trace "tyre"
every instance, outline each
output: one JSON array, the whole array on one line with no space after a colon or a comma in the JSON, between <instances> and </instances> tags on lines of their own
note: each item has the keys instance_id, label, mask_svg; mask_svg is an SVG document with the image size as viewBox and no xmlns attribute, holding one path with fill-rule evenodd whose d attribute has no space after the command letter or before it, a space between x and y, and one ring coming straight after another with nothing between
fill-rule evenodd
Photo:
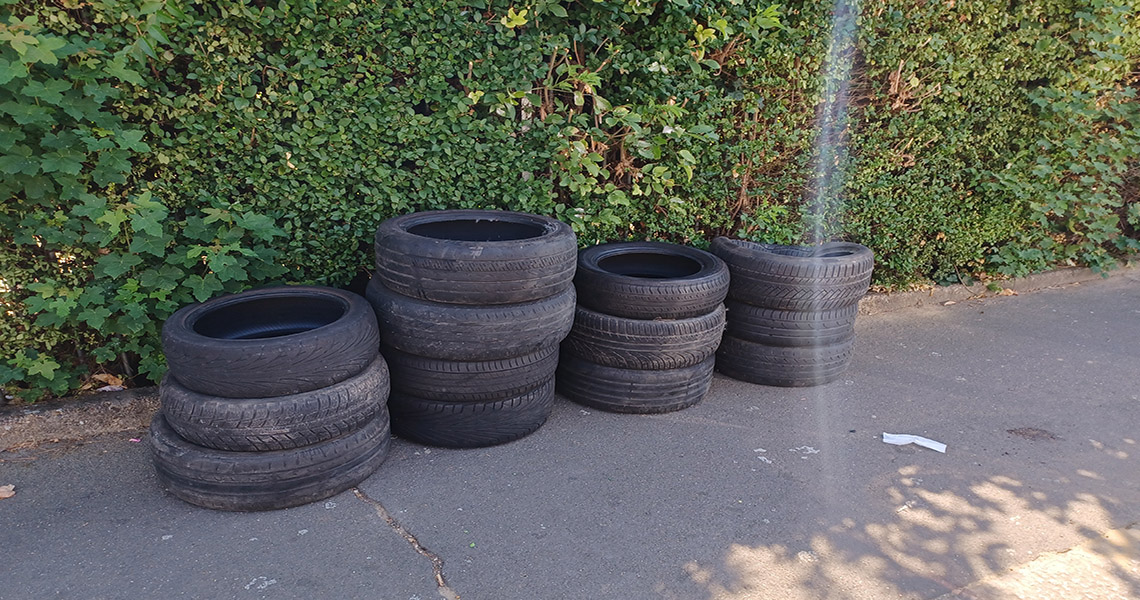
<instances>
[{"instance_id":1,"label":"tyre","mask_svg":"<svg viewBox=\"0 0 1140 600\"><path fill-rule=\"evenodd\" d=\"M354 486L372 474L386 458L390 444L389 424L384 415L373 419L355 432L317 444L288 450L265 452L233 452L206 448L192 444L178 436L160 413L151 421L150 436L153 460L160 484L177 498L196 505L217 510L240 511L269 510L301 505L331 496Z\"/></svg>"},{"instance_id":2,"label":"tyre","mask_svg":"<svg viewBox=\"0 0 1140 600\"><path fill-rule=\"evenodd\" d=\"M716 368L723 374L733 379L765 385L784 387L804 387L824 384L838 379L848 367L854 346L854 336L836 344L813 347L780 347L750 342L726 334L716 355Z\"/></svg>"},{"instance_id":3,"label":"tyre","mask_svg":"<svg viewBox=\"0 0 1140 600\"><path fill-rule=\"evenodd\" d=\"M718 237L712 242L711 251L727 263L732 275L729 297L752 305L784 310L814 311L836 309L856 304L867 291L872 273L874 260L872 252L863 245L841 242L828 243L818 247L790 246L757 243Z\"/></svg>"},{"instance_id":4,"label":"tyre","mask_svg":"<svg viewBox=\"0 0 1140 600\"><path fill-rule=\"evenodd\" d=\"M649 414L671 412L695 405L705 396L710 386L714 367L714 357L710 357L695 365L671 370L638 370L609 367L571 356L561 359L557 376L559 393L576 403L612 412Z\"/></svg>"},{"instance_id":5,"label":"tyre","mask_svg":"<svg viewBox=\"0 0 1140 600\"><path fill-rule=\"evenodd\" d=\"M852 336L858 308L857 304L835 309L816 311L795 311L764 308L729 299L725 304L727 311L727 321L726 334L744 340L772 346L816 346L836 344Z\"/></svg>"},{"instance_id":6,"label":"tyre","mask_svg":"<svg viewBox=\"0 0 1140 600\"><path fill-rule=\"evenodd\" d=\"M185 387L199 393L228 398L261 398L290 395L323 388L358 374L378 356L379 334L375 317L367 302L357 294L330 288L291 286L262 289L221 297L180 309L165 322L162 332L163 347L170 373Z\"/></svg>"},{"instance_id":7,"label":"tyre","mask_svg":"<svg viewBox=\"0 0 1140 600\"><path fill-rule=\"evenodd\" d=\"M437 302L470 305L487 305L531 302L555 295L571 286L576 265L577 243L571 228L561 221L541 216L515 212L472 210L446 210L415 213L387 220L380 225L375 236L377 278L388 288L406 296Z\"/></svg>"},{"instance_id":8,"label":"tyre","mask_svg":"<svg viewBox=\"0 0 1140 600\"><path fill-rule=\"evenodd\" d=\"M583 306L605 314L634 319L674 319L694 317L710 313L724 300L729 284L729 272L723 261L709 253L689 247L659 242L626 242L603 244L584 249L579 253L575 284L579 292L579 301Z\"/></svg>"},{"instance_id":9,"label":"tyre","mask_svg":"<svg viewBox=\"0 0 1140 600\"><path fill-rule=\"evenodd\" d=\"M367 297L375 309L383 332L383 344L417 356L460 361L478 361L502 359L525 355L556 345L568 334L573 323L575 292L572 286L551 297L528 303L485 306L462 306L425 301L407 297L388 289L374 278L367 288Z\"/></svg>"},{"instance_id":10,"label":"tyre","mask_svg":"<svg viewBox=\"0 0 1140 600\"><path fill-rule=\"evenodd\" d=\"M388 346L382 346L381 351L392 371L392 385L394 393L428 400L455 402L483 402L501 400L523 395L541 386L554 375L559 356L559 347L555 345L522 356L504 359L477 361L460 361L426 358L410 354Z\"/></svg>"},{"instance_id":11,"label":"tyre","mask_svg":"<svg viewBox=\"0 0 1140 600\"><path fill-rule=\"evenodd\" d=\"M316 390L272 398L236 399L211 396L195 392L184 387L168 374L160 386L160 403L167 422L181 437L192 443L209 448L233 451L264 451L285 450L315 444L350 433L386 411L386 402L389 391L389 373L383 358L378 357L364 371L341 382Z\"/></svg>"},{"instance_id":12,"label":"tyre","mask_svg":"<svg viewBox=\"0 0 1140 600\"><path fill-rule=\"evenodd\" d=\"M601 313L579 306L576 310L574 326L562 346L565 353L600 365L627 369L650 370L674 369L695 365L712 356L719 344L725 325L725 308L719 304L711 313L690 318L661 320L646 320L617 317Z\"/></svg>"},{"instance_id":13,"label":"tyre","mask_svg":"<svg viewBox=\"0 0 1140 600\"><path fill-rule=\"evenodd\" d=\"M394 431L397 436L426 445L456 448L471 448L495 445L517 440L537 430L548 418L552 410L554 398L554 381L551 377L543 385L525 394L507 399L488 402L449 402L430 400L394 393L388 402Z\"/></svg>"}]
</instances>

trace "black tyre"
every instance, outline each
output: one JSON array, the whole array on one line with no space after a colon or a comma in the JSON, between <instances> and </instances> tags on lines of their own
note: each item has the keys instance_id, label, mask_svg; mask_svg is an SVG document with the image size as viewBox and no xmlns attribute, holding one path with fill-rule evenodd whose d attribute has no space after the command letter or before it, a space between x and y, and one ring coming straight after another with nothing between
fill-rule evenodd
<instances>
[{"instance_id":1,"label":"black tyre","mask_svg":"<svg viewBox=\"0 0 1140 600\"><path fill-rule=\"evenodd\" d=\"M804 387L824 384L838 379L848 367L854 346L854 336L837 344L813 347L780 347L750 342L727 335L723 338L716 357L717 370L728 377L752 383L783 387Z\"/></svg>"},{"instance_id":2,"label":"black tyre","mask_svg":"<svg viewBox=\"0 0 1140 600\"><path fill-rule=\"evenodd\" d=\"M586 307L605 314L636 319L672 319L694 317L710 313L724 300L729 284L729 272L724 263L712 254L690 247L658 242L626 242L604 244L583 249L579 254L575 283L579 293L579 302Z\"/></svg>"},{"instance_id":3,"label":"black tyre","mask_svg":"<svg viewBox=\"0 0 1140 600\"><path fill-rule=\"evenodd\" d=\"M341 382L316 390L272 398L236 399L204 395L185 388L174 377L167 375L160 387L160 403L168 424L183 438L199 446L230 451L262 451L285 450L318 443L350 433L386 410L386 402L389 391L389 373L383 358L378 357L364 371Z\"/></svg>"},{"instance_id":4,"label":"black tyre","mask_svg":"<svg viewBox=\"0 0 1140 600\"><path fill-rule=\"evenodd\" d=\"M501 359L522 356L556 345L567 335L573 323L575 292L572 286L551 297L528 303L486 306L466 306L445 304L409 298L388 289L374 278L367 287L367 297L374 307L383 331L383 344L414 355L448 360L477 361Z\"/></svg>"},{"instance_id":5,"label":"black tyre","mask_svg":"<svg viewBox=\"0 0 1140 600\"><path fill-rule=\"evenodd\" d=\"M200 393L229 398L262 398L288 395L323 388L358 374L378 356L379 336L375 315L365 300L356 294L331 288L290 286L256 290L222 297L180 309L165 322L162 332L163 347L170 373L186 388Z\"/></svg>"},{"instance_id":6,"label":"black tyre","mask_svg":"<svg viewBox=\"0 0 1140 600\"><path fill-rule=\"evenodd\" d=\"M725 308L719 304L712 312L697 317L663 320L630 319L603 314L580 306L576 309L575 324L567 338L563 342L564 353L602 365L627 369L654 370L673 369L695 365L712 356L719 344L725 325Z\"/></svg>"},{"instance_id":7,"label":"black tyre","mask_svg":"<svg viewBox=\"0 0 1140 600\"><path fill-rule=\"evenodd\" d=\"M785 310L819 311L841 308L855 304L867 291L872 273L874 261L873 253L863 245L843 242L828 243L818 247L790 246L756 243L719 237L713 240L711 250L727 263L732 275L729 297L752 305Z\"/></svg>"},{"instance_id":8,"label":"black tyre","mask_svg":"<svg viewBox=\"0 0 1140 600\"><path fill-rule=\"evenodd\" d=\"M159 483L173 495L189 503L211 509L235 511L271 510L309 503L331 496L356 485L375 471L386 458L390 444L390 431L387 416L375 418L353 433L317 444L289 450L266 452L234 452L210 449L192 444L178 436L159 412L151 423L150 434L152 454Z\"/></svg>"},{"instance_id":9,"label":"black tyre","mask_svg":"<svg viewBox=\"0 0 1140 600\"><path fill-rule=\"evenodd\" d=\"M533 301L559 294L572 284L577 251L576 239L569 225L554 219L525 213L475 210L448 210L415 213L387 220L378 229L375 238L377 276L385 286L406 296L437 302L471 305L507 304Z\"/></svg>"},{"instance_id":10,"label":"black tyre","mask_svg":"<svg viewBox=\"0 0 1140 600\"><path fill-rule=\"evenodd\" d=\"M554 397L554 379L550 378L538 388L520 396L489 402L442 402L397 394L393 394L389 401L394 433L400 437L427 445L455 448L468 448L490 446L517 440L539 429L551 414Z\"/></svg>"},{"instance_id":11,"label":"black tyre","mask_svg":"<svg viewBox=\"0 0 1140 600\"><path fill-rule=\"evenodd\" d=\"M523 395L541 386L554 375L559 356L559 347L555 345L519 357L481 361L460 361L426 358L406 353L389 346L382 346L381 351L392 371L392 386L395 393L430 400L452 402L482 402L506 399Z\"/></svg>"},{"instance_id":12,"label":"black tyre","mask_svg":"<svg viewBox=\"0 0 1140 600\"><path fill-rule=\"evenodd\" d=\"M764 308L729 299L725 304L727 311L726 334L740 339L773 346L817 346L834 344L844 341L852 336L858 308L857 304L835 309L819 311L795 311Z\"/></svg>"},{"instance_id":13,"label":"black tyre","mask_svg":"<svg viewBox=\"0 0 1140 600\"><path fill-rule=\"evenodd\" d=\"M576 403L612 412L649 414L671 412L695 405L707 394L711 383L714 365L714 357L710 357L698 364L678 369L662 370L637 370L608 367L575 357L564 357L560 362L557 378L559 393Z\"/></svg>"}]
</instances>

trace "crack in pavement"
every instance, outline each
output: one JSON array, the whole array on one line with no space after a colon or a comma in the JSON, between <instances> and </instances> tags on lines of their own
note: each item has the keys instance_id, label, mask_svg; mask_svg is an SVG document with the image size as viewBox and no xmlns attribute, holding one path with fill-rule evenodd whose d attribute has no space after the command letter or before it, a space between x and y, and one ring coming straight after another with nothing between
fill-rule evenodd
<instances>
[{"instance_id":1,"label":"crack in pavement","mask_svg":"<svg viewBox=\"0 0 1140 600\"><path fill-rule=\"evenodd\" d=\"M459 600L460 596L447 585L443 572L443 562L442 558L423 547L416 537L399 523L383 506L380 502L372 498L358 488L353 488L353 493L361 500L373 507L376 512L387 524L407 541L418 553L431 561L434 576L440 596L448 600Z\"/></svg>"}]
</instances>

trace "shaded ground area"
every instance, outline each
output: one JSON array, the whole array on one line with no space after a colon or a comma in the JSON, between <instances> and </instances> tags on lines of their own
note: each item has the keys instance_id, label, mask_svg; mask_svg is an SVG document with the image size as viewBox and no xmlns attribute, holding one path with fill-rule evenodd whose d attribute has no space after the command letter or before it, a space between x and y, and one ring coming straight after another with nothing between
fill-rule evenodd
<instances>
[{"instance_id":1,"label":"shaded ground area","mask_svg":"<svg viewBox=\"0 0 1140 600\"><path fill-rule=\"evenodd\" d=\"M1136 524L1140 509L1140 276L1129 270L1106 281L860 318L856 356L845 379L817 388L777 390L717 377L709 397L696 408L661 416L613 415L561 402L547 425L525 440L499 447L466 451L431 449L397 440L387 463L358 489L310 506L266 513L228 514L193 508L158 490L141 435L107 435L82 443L0 453L0 485L15 484L16 495L0 502L1 598L441 598L620 598L717 599L1008 598L1033 589L1026 597L1109 598L1140 597ZM882 432L918 434L949 444L947 453L881 443Z\"/></svg>"}]
</instances>

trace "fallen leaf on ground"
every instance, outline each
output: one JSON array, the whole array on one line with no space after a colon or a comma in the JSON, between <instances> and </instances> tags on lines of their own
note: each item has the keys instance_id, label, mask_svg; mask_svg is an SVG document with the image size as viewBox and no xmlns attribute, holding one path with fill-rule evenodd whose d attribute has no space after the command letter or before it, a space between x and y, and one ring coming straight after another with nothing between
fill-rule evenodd
<instances>
[{"instance_id":1,"label":"fallen leaf on ground","mask_svg":"<svg viewBox=\"0 0 1140 600\"><path fill-rule=\"evenodd\" d=\"M998 296L1014 296L1019 295L1013 289L1006 288L997 293Z\"/></svg>"},{"instance_id":2,"label":"fallen leaf on ground","mask_svg":"<svg viewBox=\"0 0 1140 600\"><path fill-rule=\"evenodd\" d=\"M123 383L122 379L114 375L102 373L93 375L92 378L110 386L121 386Z\"/></svg>"},{"instance_id":3,"label":"fallen leaf on ground","mask_svg":"<svg viewBox=\"0 0 1140 600\"><path fill-rule=\"evenodd\" d=\"M15 495L15 485L4 485L0 487L0 499L6 499L11 497Z\"/></svg>"},{"instance_id":4,"label":"fallen leaf on ground","mask_svg":"<svg viewBox=\"0 0 1140 600\"><path fill-rule=\"evenodd\" d=\"M952 301L946 301L941 304L944 306L949 306L957 304L955 303L957 302L950 300Z\"/></svg>"}]
</instances>

